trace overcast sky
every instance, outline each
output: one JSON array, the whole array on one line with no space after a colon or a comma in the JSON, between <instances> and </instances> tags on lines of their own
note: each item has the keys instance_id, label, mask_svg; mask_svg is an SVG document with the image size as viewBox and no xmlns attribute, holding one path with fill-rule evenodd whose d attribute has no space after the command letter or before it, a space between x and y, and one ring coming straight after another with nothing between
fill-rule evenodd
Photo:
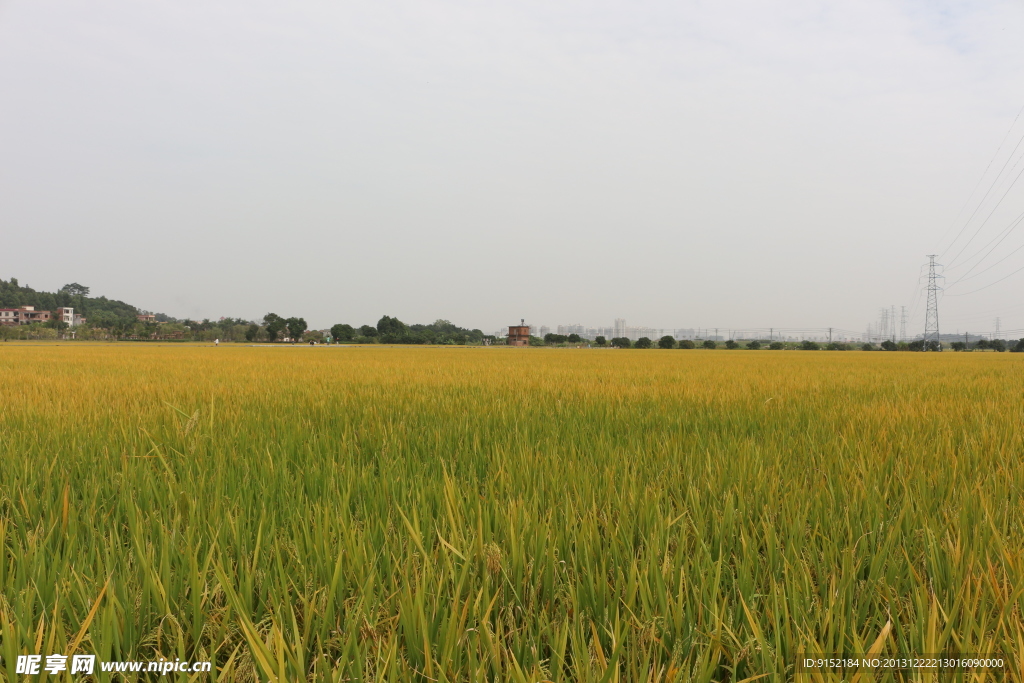
<instances>
[{"instance_id":1,"label":"overcast sky","mask_svg":"<svg viewBox=\"0 0 1024 683\"><path fill-rule=\"evenodd\" d=\"M1024 209L1024 181L1012 186L1024 118L1011 125L1024 103L1024 8L1020 2L530 2L268 2L260 0L114 1L0 0L0 277L50 291L75 280L104 295L179 317L302 315L313 326L373 323L384 313L412 323L444 318L489 332L524 317L535 324L611 325L614 318L652 327L842 327L861 331L888 305L915 307L911 332L924 325L918 280L928 253L961 267L946 274L950 288L940 311L943 331L989 331L999 315L1004 329L1024 328L1024 272L996 281L1024 265L1024 226L993 243ZM968 257L991 242L994 251L971 272Z\"/></svg>"}]
</instances>

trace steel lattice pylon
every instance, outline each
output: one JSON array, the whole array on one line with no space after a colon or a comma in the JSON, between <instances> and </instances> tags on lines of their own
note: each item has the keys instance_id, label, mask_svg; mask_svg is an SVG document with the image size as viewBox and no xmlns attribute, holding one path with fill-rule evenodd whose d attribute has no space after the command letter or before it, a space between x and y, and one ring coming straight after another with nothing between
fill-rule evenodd
<instances>
[{"instance_id":1,"label":"steel lattice pylon","mask_svg":"<svg viewBox=\"0 0 1024 683\"><path fill-rule=\"evenodd\" d=\"M939 327L938 306L938 293L941 288L936 281L940 276L936 273L936 269L940 265L935 263L936 255L928 255L929 261L929 267L927 291L927 304L925 322L924 340L926 344L933 341L941 343Z\"/></svg>"}]
</instances>

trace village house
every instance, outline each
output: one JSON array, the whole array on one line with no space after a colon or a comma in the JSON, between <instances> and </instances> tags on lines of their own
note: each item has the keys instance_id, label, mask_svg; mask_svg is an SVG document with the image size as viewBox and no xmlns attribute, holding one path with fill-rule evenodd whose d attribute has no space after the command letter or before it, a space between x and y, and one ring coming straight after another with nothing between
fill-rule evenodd
<instances>
[{"instance_id":1,"label":"village house","mask_svg":"<svg viewBox=\"0 0 1024 683\"><path fill-rule=\"evenodd\" d=\"M23 306L17 309L11 308L0 309L0 324L5 325L25 325L37 322L48 322L51 318L51 311L36 311L33 306Z\"/></svg>"},{"instance_id":2,"label":"village house","mask_svg":"<svg viewBox=\"0 0 1024 683\"><path fill-rule=\"evenodd\" d=\"M23 306L18 308L0 308L0 325L25 325L37 322L47 322L53 319L66 323L70 328L86 323L86 318L78 314L74 313L74 309L70 307L59 307L53 312L42 310L38 311L32 306Z\"/></svg>"}]
</instances>

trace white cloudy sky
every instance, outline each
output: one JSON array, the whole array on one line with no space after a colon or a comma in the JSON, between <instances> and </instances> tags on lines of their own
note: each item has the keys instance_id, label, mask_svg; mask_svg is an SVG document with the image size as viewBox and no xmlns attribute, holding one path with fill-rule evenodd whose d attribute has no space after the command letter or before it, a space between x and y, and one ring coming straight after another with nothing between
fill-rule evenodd
<instances>
[{"instance_id":1,"label":"white cloudy sky","mask_svg":"<svg viewBox=\"0 0 1024 683\"><path fill-rule=\"evenodd\" d=\"M610 325L615 317L654 327L838 326L861 331L883 306L914 306L914 330L924 323L917 283L925 253L942 253L952 285L942 303L943 331L988 331L998 315L1004 329L1024 328L1024 272L996 281L1024 266L1024 227L993 243L1024 208L1024 181L1013 187L1024 117L1010 127L1024 103L1024 9L1020 2L611 2L271 2L260 0L89 1L0 0L0 276L48 290L76 280L102 294L179 317L302 315L314 326L374 322L384 313L417 323L441 318L490 331L523 317L538 324ZM969 256L992 243L994 251L972 271Z\"/></svg>"}]
</instances>

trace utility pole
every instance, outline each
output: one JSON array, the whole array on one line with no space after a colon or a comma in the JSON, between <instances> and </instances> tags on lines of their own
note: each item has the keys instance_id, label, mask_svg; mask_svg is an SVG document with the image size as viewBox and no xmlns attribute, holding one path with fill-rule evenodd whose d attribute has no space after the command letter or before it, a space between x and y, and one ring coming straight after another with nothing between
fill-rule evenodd
<instances>
[{"instance_id":1,"label":"utility pole","mask_svg":"<svg viewBox=\"0 0 1024 683\"><path fill-rule=\"evenodd\" d=\"M906 342L906 307L901 305L900 339L900 341Z\"/></svg>"},{"instance_id":2,"label":"utility pole","mask_svg":"<svg viewBox=\"0 0 1024 683\"><path fill-rule=\"evenodd\" d=\"M929 261L929 267L927 291L927 304L925 322L924 340L927 345L931 340L941 344L938 311L938 292L941 288L937 282L939 275L935 272L938 265L935 261L937 255L928 255Z\"/></svg>"},{"instance_id":3,"label":"utility pole","mask_svg":"<svg viewBox=\"0 0 1024 683\"><path fill-rule=\"evenodd\" d=\"M829 342L831 345L832 341L832 329L830 326L829 331Z\"/></svg>"},{"instance_id":4,"label":"utility pole","mask_svg":"<svg viewBox=\"0 0 1024 683\"><path fill-rule=\"evenodd\" d=\"M890 313L891 327L891 339L895 344L896 338L896 325L895 306L891 305Z\"/></svg>"}]
</instances>

